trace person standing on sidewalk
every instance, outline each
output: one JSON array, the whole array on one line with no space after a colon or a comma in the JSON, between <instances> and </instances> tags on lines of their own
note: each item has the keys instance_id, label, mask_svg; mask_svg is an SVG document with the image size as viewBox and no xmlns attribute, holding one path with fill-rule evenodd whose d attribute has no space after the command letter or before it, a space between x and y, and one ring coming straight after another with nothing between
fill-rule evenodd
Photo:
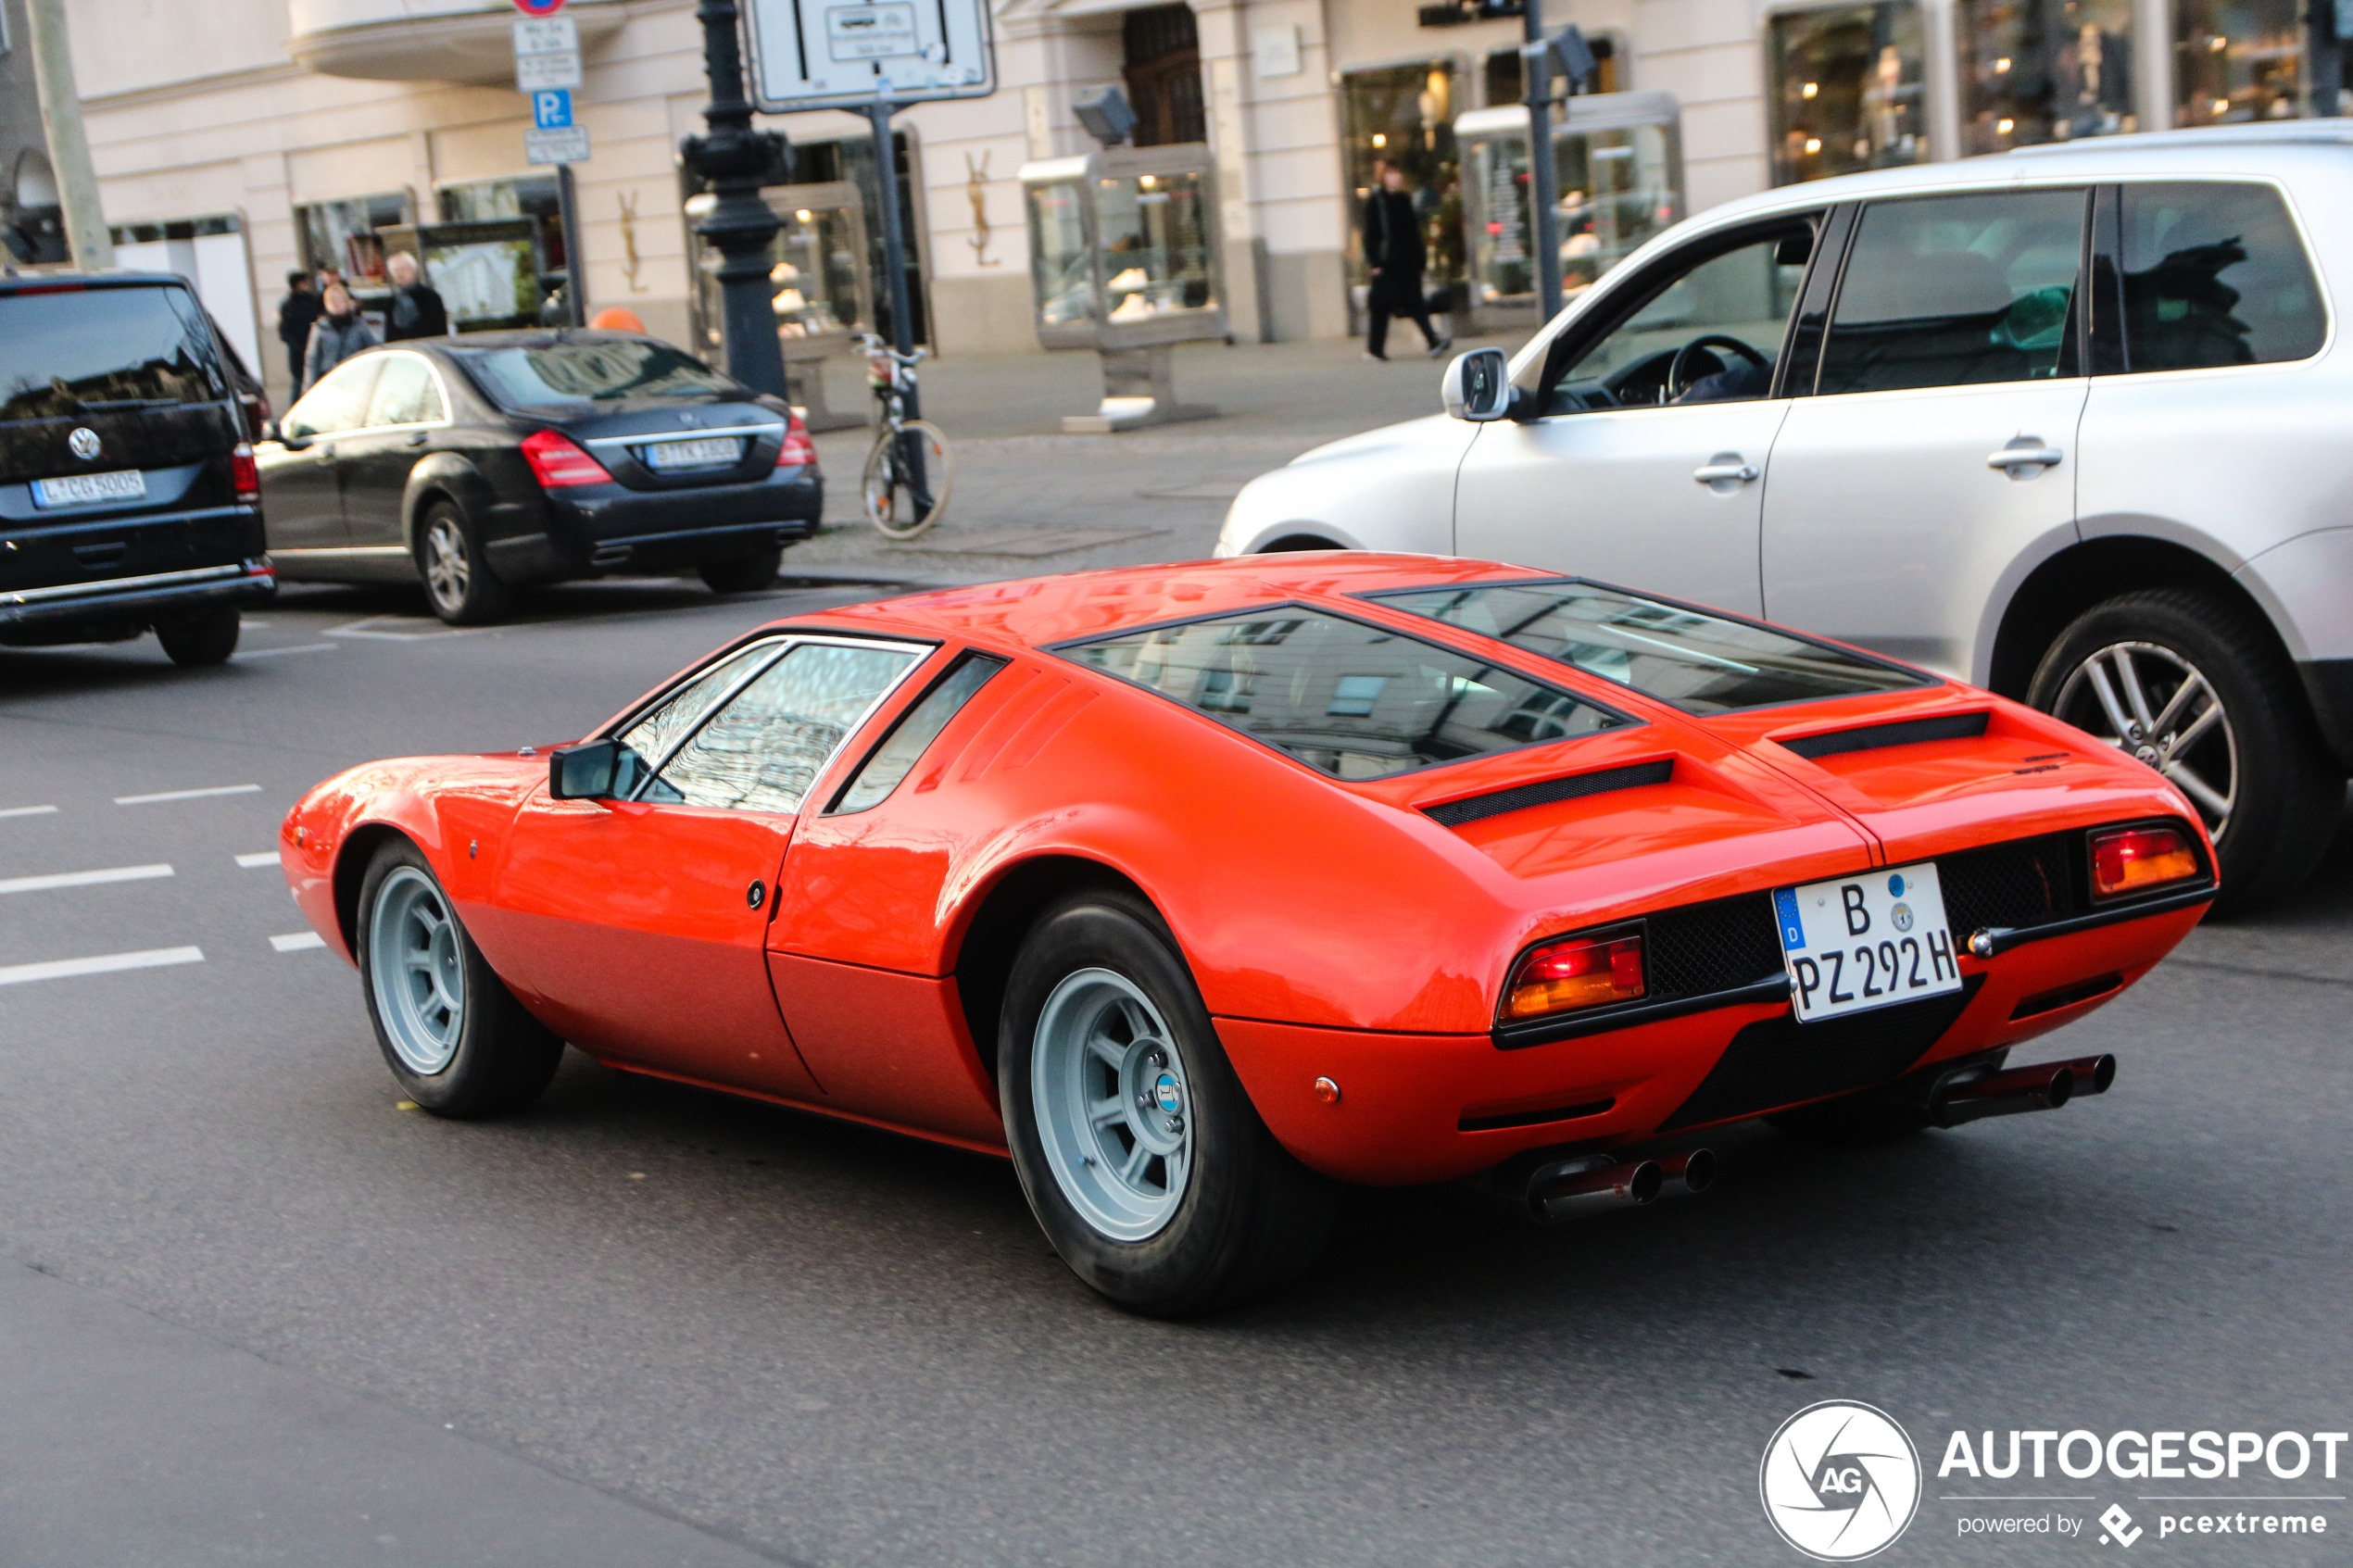
<instances>
[{"instance_id":1,"label":"person standing on sidewalk","mask_svg":"<svg viewBox=\"0 0 2353 1568\"><path fill-rule=\"evenodd\" d=\"M386 311L385 338L386 342L447 335L448 320L445 304L438 293L422 281L420 265L414 256L405 251L394 253L386 261L386 270L393 287Z\"/></svg>"},{"instance_id":2,"label":"person standing on sidewalk","mask_svg":"<svg viewBox=\"0 0 2353 1568\"><path fill-rule=\"evenodd\" d=\"M1387 330L1392 315L1414 320L1428 346L1428 357L1435 358L1452 345L1452 336L1442 337L1432 325L1422 281L1426 257L1419 216L1412 197L1403 188L1403 170L1391 163L1380 166L1378 186L1366 201L1363 220L1364 253L1372 275L1367 298L1366 358L1385 361Z\"/></svg>"},{"instance_id":3,"label":"person standing on sidewalk","mask_svg":"<svg viewBox=\"0 0 2353 1568\"><path fill-rule=\"evenodd\" d=\"M324 294L324 312L312 326L306 352L301 389L306 393L337 365L364 349L377 345L379 340L360 312L349 291L339 282L329 285Z\"/></svg>"},{"instance_id":4,"label":"person standing on sidewalk","mask_svg":"<svg viewBox=\"0 0 2353 1568\"><path fill-rule=\"evenodd\" d=\"M277 331L285 349L292 383L298 395L304 385L305 359L312 326L324 311L311 275L307 270L294 270L285 275L289 292L279 307Z\"/></svg>"}]
</instances>

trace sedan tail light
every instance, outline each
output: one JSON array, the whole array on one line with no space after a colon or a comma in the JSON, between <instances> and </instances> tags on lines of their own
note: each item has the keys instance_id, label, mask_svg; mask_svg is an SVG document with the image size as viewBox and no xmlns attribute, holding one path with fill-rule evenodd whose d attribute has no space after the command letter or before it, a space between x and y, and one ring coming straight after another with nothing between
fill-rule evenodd
<instances>
[{"instance_id":1,"label":"sedan tail light","mask_svg":"<svg viewBox=\"0 0 2353 1568\"><path fill-rule=\"evenodd\" d=\"M788 415L786 432L777 456L775 466L779 468L807 466L816 463L816 453L802 418L796 412Z\"/></svg>"},{"instance_id":2,"label":"sedan tail light","mask_svg":"<svg viewBox=\"0 0 2353 1568\"><path fill-rule=\"evenodd\" d=\"M2188 834L2171 826L2146 826L2095 834L2090 839L2094 896L2108 899L2196 878L2202 874L2199 859Z\"/></svg>"},{"instance_id":3,"label":"sedan tail light","mask_svg":"<svg viewBox=\"0 0 2353 1568\"><path fill-rule=\"evenodd\" d=\"M240 503L254 503L259 501L260 492L258 466L253 446L248 443L241 443L233 449L231 456L232 479L235 498Z\"/></svg>"},{"instance_id":4,"label":"sedan tail light","mask_svg":"<svg viewBox=\"0 0 2353 1568\"><path fill-rule=\"evenodd\" d=\"M1640 997L1646 993L1642 935L1639 929L1621 929L1546 943L1530 949L1518 962L1506 987L1502 1013L1505 1020L1525 1019Z\"/></svg>"},{"instance_id":5,"label":"sedan tail light","mask_svg":"<svg viewBox=\"0 0 2353 1568\"><path fill-rule=\"evenodd\" d=\"M552 431L540 431L523 439L520 448L543 488L613 483L611 474L592 456L564 434Z\"/></svg>"}]
</instances>

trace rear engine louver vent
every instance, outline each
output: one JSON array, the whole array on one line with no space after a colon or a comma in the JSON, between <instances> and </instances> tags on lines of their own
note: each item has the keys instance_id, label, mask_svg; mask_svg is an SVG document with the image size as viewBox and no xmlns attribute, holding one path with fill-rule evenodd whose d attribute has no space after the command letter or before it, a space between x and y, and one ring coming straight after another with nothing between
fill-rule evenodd
<instances>
[{"instance_id":1,"label":"rear engine louver vent","mask_svg":"<svg viewBox=\"0 0 2353 1568\"><path fill-rule=\"evenodd\" d=\"M1780 740L1780 745L1804 758L1817 759L1863 750L1944 740L1982 737L1987 732L1989 714L1982 711L1896 721Z\"/></svg>"},{"instance_id":2,"label":"rear engine louver vent","mask_svg":"<svg viewBox=\"0 0 2353 1568\"><path fill-rule=\"evenodd\" d=\"M1635 787L1669 782L1674 762L1669 759L1538 782L1488 794L1422 808L1428 816L1450 828L1520 809Z\"/></svg>"}]
</instances>

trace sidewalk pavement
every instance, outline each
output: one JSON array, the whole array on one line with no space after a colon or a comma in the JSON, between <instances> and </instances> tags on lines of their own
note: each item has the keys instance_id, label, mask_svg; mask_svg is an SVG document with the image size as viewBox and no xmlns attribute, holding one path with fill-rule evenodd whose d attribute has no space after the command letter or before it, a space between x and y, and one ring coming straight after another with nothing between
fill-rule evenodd
<instances>
[{"instance_id":1,"label":"sidewalk pavement","mask_svg":"<svg viewBox=\"0 0 2353 1568\"><path fill-rule=\"evenodd\" d=\"M1208 556L1231 499L1245 482L1327 440L1440 411L1439 386L1445 361L1424 358L1417 333L1391 332L1390 363L1365 361L1360 340L1320 340L1261 345L1187 345L1176 350L1176 383L1184 401L1218 408L1218 418L1111 435L1061 435L1062 416L1093 411L1101 394L1099 361L1092 353L950 357L921 367L922 411L950 437L954 478L946 519L922 538L903 545L883 539L861 515L858 485L874 432L859 427L815 436L828 485L826 529L786 553L786 578L946 585ZM827 401L837 411L869 407L862 359L828 363ZM1515 347L1517 339L1463 339L1454 351L1489 345Z\"/></svg>"}]
</instances>

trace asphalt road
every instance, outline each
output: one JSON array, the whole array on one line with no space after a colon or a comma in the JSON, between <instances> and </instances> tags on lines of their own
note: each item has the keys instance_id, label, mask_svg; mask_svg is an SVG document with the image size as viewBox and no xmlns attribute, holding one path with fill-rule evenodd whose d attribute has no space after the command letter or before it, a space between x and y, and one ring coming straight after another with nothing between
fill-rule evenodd
<instances>
[{"instance_id":1,"label":"asphalt road","mask_svg":"<svg viewBox=\"0 0 2353 1568\"><path fill-rule=\"evenodd\" d=\"M1186 1326L1131 1320L1089 1297L1048 1252L1007 1167L985 1159L569 1061L544 1103L510 1123L459 1126L397 1109L349 969L328 951L272 942L305 931L265 854L285 806L327 772L377 755L507 746L577 735L742 625L861 589L718 602L697 587L624 582L550 593L523 625L451 634L401 594L292 591L225 670L175 671L153 646L0 654L0 880L168 865L132 879L0 893L0 1564L1640 1564L1800 1562L1768 1533L1756 1495L1759 1453L1780 1422L1817 1399L1869 1399L1902 1421L1931 1467L1919 1515L1885 1563L2043 1562L2095 1549L2096 1524L2074 1537L1958 1538L1971 1512L2094 1515L2113 1500L2153 1524L2147 1493L2324 1498L2325 1537L2140 1541L2134 1555L2217 1563L2341 1562L2353 1536L2345 1479L1969 1483L1933 1471L1952 1429L2336 1431L2353 1424L2348 1348L2353 857L2341 850L2302 901L2260 922L2203 931L2140 988L2035 1051L2119 1054L2120 1084L2104 1098L1866 1151L1823 1151L1746 1127L1718 1139L1727 1173L1717 1193L1539 1233L1423 1191L1363 1195L1306 1288L1259 1308ZM25 967L130 953L180 960L45 979ZM2083 1499L1996 1505L1946 1498L1997 1491Z\"/></svg>"}]
</instances>

